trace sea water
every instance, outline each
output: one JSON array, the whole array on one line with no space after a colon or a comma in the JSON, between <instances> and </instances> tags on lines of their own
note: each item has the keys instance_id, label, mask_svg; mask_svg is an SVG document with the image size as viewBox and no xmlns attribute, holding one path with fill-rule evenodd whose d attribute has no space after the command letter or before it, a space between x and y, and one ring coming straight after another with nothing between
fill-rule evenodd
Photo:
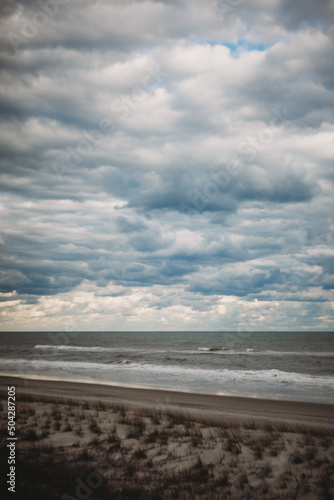
<instances>
[{"instance_id":1,"label":"sea water","mask_svg":"<svg viewBox=\"0 0 334 500\"><path fill-rule=\"evenodd\" d=\"M4 373L15 373L23 376L28 375L49 376L65 379L76 379L111 382L116 384L147 387L207 394L222 394L274 399L334 403L334 333L278 332L184 332L90 332L0 333L1 346L0 371Z\"/></svg>"}]
</instances>

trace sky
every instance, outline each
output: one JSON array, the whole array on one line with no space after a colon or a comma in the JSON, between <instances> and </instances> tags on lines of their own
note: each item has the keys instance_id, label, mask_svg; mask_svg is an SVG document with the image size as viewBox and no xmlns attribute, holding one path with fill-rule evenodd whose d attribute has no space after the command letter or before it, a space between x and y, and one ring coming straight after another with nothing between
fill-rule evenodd
<instances>
[{"instance_id":1,"label":"sky","mask_svg":"<svg viewBox=\"0 0 334 500\"><path fill-rule=\"evenodd\" d=\"M95 0L42 0L38 2L2 0L0 10L1 79L0 84L0 144L0 329L4 331L145 330L334 331L333 167L334 145L334 2L326 0L221 0L204 2L196 0Z\"/></svg>"}]
</instances>

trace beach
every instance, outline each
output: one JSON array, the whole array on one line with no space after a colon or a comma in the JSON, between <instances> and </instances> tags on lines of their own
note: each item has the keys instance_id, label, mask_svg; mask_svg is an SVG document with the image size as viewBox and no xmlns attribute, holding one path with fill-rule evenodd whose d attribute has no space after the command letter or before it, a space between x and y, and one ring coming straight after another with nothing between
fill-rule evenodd
<instances>
[{"instance_id":1,"label":"beach","mask_svg":"<svg viewBox=\"0 0 334 500\"><path fill-rule=\"evenodd\" d=\"M6 405L7 388L14 385L16 391L17 471L17 496L24 492L22 498L99 498L160 499L179 498L282 498L333 498L334 405L326 404L187 393L178 391L162 391L94 382L2 375L0 379L2 402L2 426L7 416Z\"/></svg>"},{"instance_id":2,"label":"beach","mask_svg":"<svg viewBox=\"0 0 334 500\"><path fill-rule=\"evenodd\" d=\"M131 408L142 406L156 408L163 408L175 411L181 411L214 418L223 417L229 418L283 421L294 423L303 423L325 425L330 426L334 424L334 405L317 403L269 400L265 399L198 394L175 391L169 391L132 387L123 387L115 384L104 382L99 383L90 381L56 380L51 377L45 378L13 376L0 376L0 389L5 390L8 385L16 385L17 389L23 394L70 398L94 402L113 403L123 404Z\"/></svg>"}]
</instances>

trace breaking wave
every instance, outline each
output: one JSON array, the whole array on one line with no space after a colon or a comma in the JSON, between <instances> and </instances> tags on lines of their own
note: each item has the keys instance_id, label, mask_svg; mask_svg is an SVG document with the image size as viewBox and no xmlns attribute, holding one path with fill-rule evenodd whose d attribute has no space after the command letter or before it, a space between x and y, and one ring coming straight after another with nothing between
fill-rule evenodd
<instances>
[{"instance_id":1,"label":"breaking wave","mask_svg":"<svg viewBox=\"0 0 334 500\"><path fill-rule=\"evenodd\" d=\"M136 374L145 373L152 376L152 380L159 376L163 377L179 379L187 382L188 379L201 381L210 379L220 383L231 381L237 381L267 383L285 383L299 386L300 385L320 387L334 388L334 377L328 376L319 376L290 372L285 372L277 369L265 370L244 370L212 369L190 368L173 365L160 365L130 362L129 360L125 359L121 362L107 364L103 363L76 361L58 361L38 360L16 359L1 359L1 368L9 368L20 373L27 373L31 370L35 373L49 371L60 371L75 374L88 374L94 377L103 373L106 375L123 371L132 371L135 378Z\"/></svg>"},{"instance_id":2,"label":"breaking wave","mask_svg":"<svg viewBox=\"0 0 334 500\"><path fill-rule=\"evenodd\" d=\"M300 356L325 357L334 358L334 352L326 352L278 351L266 350L262 351L252 348L247 348L243 350L233 349L226 347L218 347L214 346L210 347L198 347L197 351L195 350L159 349L147 349L143 350L125 347L99 347L95 346L89 347L65 345L35 345L33 349L45 350L87 352L124 352L169 353L192 354L197 354L238 355L274 356Z\"/></svg>"}]
</instances>

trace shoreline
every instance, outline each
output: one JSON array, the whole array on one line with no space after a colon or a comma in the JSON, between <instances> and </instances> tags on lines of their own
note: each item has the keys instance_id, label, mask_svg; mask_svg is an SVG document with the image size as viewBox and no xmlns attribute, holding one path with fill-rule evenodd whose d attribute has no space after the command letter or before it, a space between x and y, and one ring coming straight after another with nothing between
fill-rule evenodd
<instances>
[{"instance_id":1,"label":"shoreline","mask_svg":"<svg viewBox=\"0 0 334 500\"><path fill-rule=\"evenodd\" d=\"M159 391L170 393L168 392L173 392L206 396L219 396L235 398L274 401L279 401L295 403L308 403L315 404L334 405L334 397L332 400L322 399L293 399L293 397L284 399L284 397L275 397L271 398L267 394L263 397L258 393L247 394L230 392L221 390L216 392L197 392L187 388L164 386L158 386L146 384L139 384L101 379L66 377L60 377L55 375L23 374L0 371L0 377L14 377L15 379L20 378L26 380L35 380L77 383L91 385L98 385L131 389L138 389Z\"/></svg>"},{"instance_id":2,"label":"shoreline","mask_svg":"<svg viewBox=\"0 0 334 500\"><path fill-rule=\"evenodd\" d=\"M22 395L29 395L78 400L85 401L122 404L130 408L144 407L149 408L156 408L209 417L234 419L272 421L284 421L288 423L302 423L326 426L334 426L334 404L266 399L225 395L198 394L186 392L144 388L140 386L128 387L111 382L103 382L68 380L61 380L51 377L42 378L40 377L9 374L0 374L0 389L1 393L7 392L7 386L15 385L18 399Z\"/></svg>"}]
</instances>

